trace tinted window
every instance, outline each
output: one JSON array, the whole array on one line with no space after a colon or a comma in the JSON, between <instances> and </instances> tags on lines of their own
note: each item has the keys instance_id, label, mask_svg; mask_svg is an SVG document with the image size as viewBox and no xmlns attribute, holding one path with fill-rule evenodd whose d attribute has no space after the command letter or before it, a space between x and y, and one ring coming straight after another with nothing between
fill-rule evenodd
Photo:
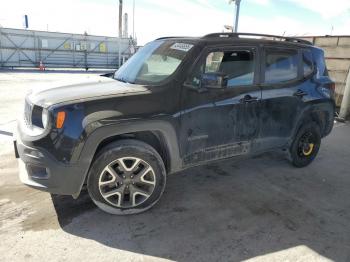
<instances>
[{"instance_id":1,"label":"tinted window","mask_svg":"<svg viewBox=\"0 0 350 262\"><path fill-rule=\"evenodd\" d=\"M303 75L306 76L310 75L313 71L313 65L312 54L310 50L304 50L303 53L302 57L303 61Z\"/></svg>"},{"instance_id":2,"label":"tinted window","mask_svg":"<svg viewBox=\"0 0 350 262\"><path fill-rule=\"evenodd\" d=\"M254 54L250 51L243 50L241 51L224 51L212 52L207 55L206 59L204 64L200 64L195 71L194 76L192 76L192 81L191 81L193 85L199 85L200 79L202 73L216 73L220 72L227 76L228 80L228 87L243 85L249 85L253 84L254 78Z\"/></svg>"},{"instance_id":3,"label":"tinted window","mask_svg":"<svg viewBox=\"0 0 350 262\"><path fill-rule=\"evenodd\" d=\"M265 71L265 83L271 83L269 84L284 82L296 79L298 78L298 54L296 50L285 51L275 50L267 50L266 54Z\"/></svg>"}]
</instances>

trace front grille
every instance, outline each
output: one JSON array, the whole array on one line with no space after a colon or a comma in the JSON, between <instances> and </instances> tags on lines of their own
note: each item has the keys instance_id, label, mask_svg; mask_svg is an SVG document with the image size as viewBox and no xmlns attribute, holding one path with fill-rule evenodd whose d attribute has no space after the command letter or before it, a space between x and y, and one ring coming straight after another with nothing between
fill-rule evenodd
<instances>
[{"instance_id":1,"label":"front grille","mask_svg":"<svg viewBox=\"0 0 350 262\"><path fill-rule=\"evenodd\" d=\"M33 104L32 104L26 99L25 99L24 116L24 120L27 126L31 126L32 122L32 116Z\"/></svg>"}]
</instances>

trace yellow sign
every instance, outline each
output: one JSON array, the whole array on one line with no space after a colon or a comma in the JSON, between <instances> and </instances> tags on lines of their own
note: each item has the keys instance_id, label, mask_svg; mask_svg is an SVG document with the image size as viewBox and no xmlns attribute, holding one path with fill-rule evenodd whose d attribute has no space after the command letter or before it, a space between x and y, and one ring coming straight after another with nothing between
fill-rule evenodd
<instances>
[{"instance_id":1,"label":"yellow sign","mask_svg":"<svg viewBox=\"0 0 350 262\"><path fill-rule=\"evenodd\" d=\"M64 47L63 45L64 49L71 49L71 43L69 42L64 43Z\"/></svg>"},{"instance_id":2,"label":"yellow sign","mask_svg":"<svg viewBox=\"0 0 350 262\"><path fill-rule=\"evenodd\" d=\"M106 49L106 44L104 43L100 43L99 46L99 51L102 52L106 52L107 50L106 51L107 47Z\"/></svg>"}]
</instances>

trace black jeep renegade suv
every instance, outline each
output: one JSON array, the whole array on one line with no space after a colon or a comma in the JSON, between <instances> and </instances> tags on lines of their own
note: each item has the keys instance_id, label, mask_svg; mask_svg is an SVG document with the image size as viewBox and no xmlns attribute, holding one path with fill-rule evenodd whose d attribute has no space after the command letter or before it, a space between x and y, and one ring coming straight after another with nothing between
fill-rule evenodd
<instances>
[{"instance_id":1,"label":"black jeep renegade suv","mask_svg":"<svg viewBox=\"0 0 350 262\"><path fill-rule=\"evenodd\" d=\"M15 143L15 152L19 160L21 181L29 186L56 194L63 194L78 197L83 185L87 185L90 196L97 206L109 213L116 214L139 213L152 207L159 199L164 191L167 175L190 167L230 157L255 154L274 149L285 149L293 166L300 167L310 164L317 155L322 138L332 131L334 116L334 84L328 76L323 51L303 39L265 35L215 33L199 38L171 37L158 39L144 46L116 72L108 77L93 77L83 83L42 90L34 90L26 96L24 116L19 122Z\"/></svg>"}]
</instances>

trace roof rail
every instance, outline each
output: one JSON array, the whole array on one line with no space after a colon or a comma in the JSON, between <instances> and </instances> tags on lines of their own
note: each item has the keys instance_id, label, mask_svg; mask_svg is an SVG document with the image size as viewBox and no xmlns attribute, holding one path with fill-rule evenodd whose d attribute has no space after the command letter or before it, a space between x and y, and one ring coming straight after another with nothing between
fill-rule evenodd
<instances>
[{"instance_id":1,"label":"roof rail","mask_svg":"<svg viewBox=\"0 0 350 262\"><path fill-rule=\"evenodd\" d=\"M265 34L245 33L212 33L204 36L202 38L206 39L205 38L224 37L228 38L230 37L234 37L239 38L239 36L248 36L267 37L276 39L280 39L280 41L282 41L298 43L309 45L313 45L311 42L306 40L294 37L289 37L274 35Z\"/></svg>"},{"instance_id":2,"label":"roof rail","mask_svg":"<svg viewBox=\"0 0 350 262\"><path fill-rule=\"evenodd\" d=\"M169 39L176 38L187 38L183 36L168 36L166 37L161 37L154 40L158 40Z\"/></svg>"}]
</instances>

